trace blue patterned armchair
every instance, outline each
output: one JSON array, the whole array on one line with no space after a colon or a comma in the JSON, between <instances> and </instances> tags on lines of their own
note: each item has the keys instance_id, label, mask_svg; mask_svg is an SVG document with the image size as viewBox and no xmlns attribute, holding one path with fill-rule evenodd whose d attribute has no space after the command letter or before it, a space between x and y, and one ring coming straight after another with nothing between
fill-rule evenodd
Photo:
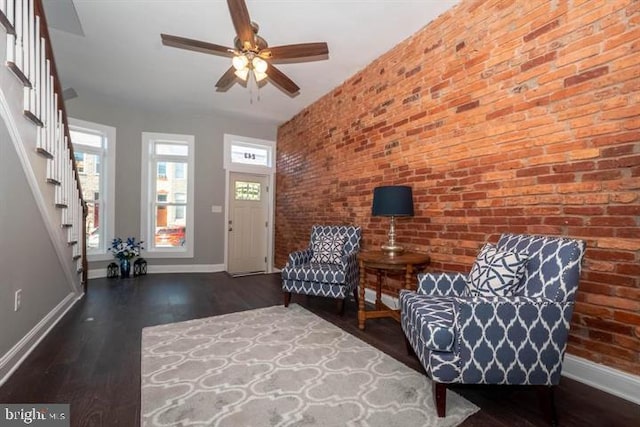
<instances>
[{"instance_id":1,"label":"blue patterned armchair","mask_svg":"<svg viewBox=\"0 0 640 427\"><path fill-rule=\"evenodd\" d=\"M357 288L359 280L357 257L360 248L361 228L354 226L330 226L314 225L312 229L310 243L307 249L289 254L288 261L281 274L285 308L289 304L292 293L336 298L338 302L338 312L342 313L344 309L344 299L353 294L357 302Z\"/></svg>"},{"instance_id":2,"label":"blue patterned armchair","mask_svg":"<svg viewBox=\"0 0 640 427\"><path fill-rule=\"evenodd\" d=\"M555 410L553 402L553 387L559 383L585 246L583 241L557 237L503 234L495 247L489 244L483 247L469 275L458 273L420 274L417 292L403 290L400 295L401 325L406 337L407 349L414 352L433 382L433 393L439 417L445 416L447 383L476 384L512 384L537 386L547 418L555 424Z\"/></svg>"}]
</instances>

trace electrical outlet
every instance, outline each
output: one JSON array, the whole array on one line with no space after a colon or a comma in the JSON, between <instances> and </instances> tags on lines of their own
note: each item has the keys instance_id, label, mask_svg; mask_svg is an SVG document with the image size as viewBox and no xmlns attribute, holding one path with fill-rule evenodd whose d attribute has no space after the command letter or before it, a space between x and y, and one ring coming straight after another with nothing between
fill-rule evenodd
<instances>
[{"instance_id":1,"label":"electrical outlet","mask_svg":"<svg viewBox=\"0 0 640 427\"><path fill-rule=\"evenodd\" d=\"M23 290L19 289L15 292L14 299L14 311L16 311L20 310L21 306L21 299L22 291Z\"/></svg>"}]
</instances>

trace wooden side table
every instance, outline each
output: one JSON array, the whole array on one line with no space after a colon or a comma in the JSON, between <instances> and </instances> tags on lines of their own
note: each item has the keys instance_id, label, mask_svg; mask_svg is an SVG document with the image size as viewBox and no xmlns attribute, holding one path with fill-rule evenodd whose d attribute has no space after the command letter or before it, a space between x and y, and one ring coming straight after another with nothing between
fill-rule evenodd
<instances>
[{"instance_id":1,"label":"wooden side table","mask_svg":"<svg viewBox=\"0 0 640 427\"><path fill-rule=\"evenodd\" d=\"M392 309L384 304L381 300L382 274L387 271L405 271L404 289L411 289L414 278L414 271L424 269L430 261L429 255L412 252L405 252L399 255L390 256L381 251L368 251L359 253L359 298L358 323L359 329L364 330L366 319L386 317L391 317L400 322L400 310L396 309ZM365 295L366 269L374 269L377 276L375 310L365 310Z\"/></svg>"}]
</instances>

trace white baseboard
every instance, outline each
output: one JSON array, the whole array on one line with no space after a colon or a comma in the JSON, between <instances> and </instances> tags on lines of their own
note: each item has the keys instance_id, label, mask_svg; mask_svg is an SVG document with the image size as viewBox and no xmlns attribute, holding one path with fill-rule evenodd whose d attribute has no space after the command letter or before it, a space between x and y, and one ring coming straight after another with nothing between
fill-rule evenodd
<instances>
[{"instance_id":1,"label":"white baseboard","mask_svg":"<svg viewBox=\"0 0 640 427\"><path fill-rule=\"evenodd\" d=\"M102 269L92 269L88 270L87 275L87 279L91 279L102 278L107 276L106 267Z\"/></svg>"},{"instance_id":2,"label":"white baseboard","mask_svg":"<svg viewBox=\"0 0 640 427\"><path fill-rule=\"evenodd\" d=\"M382 293L381 296L381 300L384 304L393 309L399 309L399 303L398 298ZM369 288L365 288L365 301L371 303L375 303L375 298L376 294L374 290Z\"/></svg>"},{"instance_id":3,"label":"white baseboard","mask_svg":"<svg viewBox=\"0 0 640 427\"><path fill-rule=\"evenodd\" d=\"M640 377L632 374L628 373L572 355L567 353L564 359L562 371L562 375L637 404L640 404ZM383 293L381 297L383 303L392 308L399 308L398 298ZM365 300L371 303L375 303L375 291L368 288L365 291Z\"/></svg>"},{"instance_id":4,"label":"white baseboard","mask_svg":"<svg viewBox=\"0 0 640 427\"><path fill-rule=\"evenodd\" d=\"M181 265L156 265L148 264L147 268L148 274L165 273L206 273L221 272L226 270L224 264L203 264Z\"/></svg>"},{"instance_id":5,"label":"white baseboard","mask_svg":"<svg viewBox=\"0 0 640 427\"><path fill-rule=\"evenodd\" d=\"M640 377L632 374L628 373L566 353L564 361L562 375L624 399L632 402L636 404L640 404Z\"/></svg>"},{"instance_id":6,"label":"white baseboard","mask_svg":"<svg viewBox=\"0 0 640 427\"><path fill-rule=\"evenodd\" d=\"M147 270L148 274L171 273L208 273L225 271L225 267L224 264L196 264L174 265L159 265L147 264ZM88 279L103 278L107 276L107 268L105 267L100 269L92 269L88 271Z\"/></svg>"},{"instance_id":7,"label":"white baseboard","mask_svg":"<svg viewBox=\"0 0 640 427\"><path fill-rule=\"evenodd\" d=\"M0 359L0 387L8 379L58 322L76 302L85 295L73 293L70 293L40 321L17 343L5 354Z\"/></svg>"}]
</instances>

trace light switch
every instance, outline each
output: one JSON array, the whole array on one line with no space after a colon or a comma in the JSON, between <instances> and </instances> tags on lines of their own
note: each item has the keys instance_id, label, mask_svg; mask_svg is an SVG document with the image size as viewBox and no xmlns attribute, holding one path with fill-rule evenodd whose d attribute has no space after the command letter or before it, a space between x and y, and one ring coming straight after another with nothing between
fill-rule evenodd
<instances>
[{"instance_id":1,"label":"light switch","mask_svg":"<svg viewBox=\"0 0 640 427\"><path fill-rule=\"evenodd\" d=\"M221 213L222 211L222 206L216 205L212 205L211 210L212 213Z\"/></svg>"}]
</instances>

